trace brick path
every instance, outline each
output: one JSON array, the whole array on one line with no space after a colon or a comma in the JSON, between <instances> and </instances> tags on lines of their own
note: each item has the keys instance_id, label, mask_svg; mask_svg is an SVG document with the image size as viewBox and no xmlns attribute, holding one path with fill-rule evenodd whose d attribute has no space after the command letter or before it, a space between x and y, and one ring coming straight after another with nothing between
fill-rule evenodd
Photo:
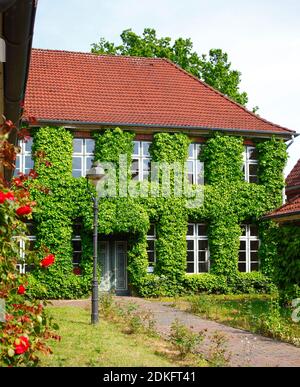
<instances>
[{"instance_id":1,"label":"brick path","mask_svg":"<svg viewBox=\"0 0 300 387\"><path fill-rule=\"evenodd\" d=\"M167 302L149 301L144 299L132 297L115 297L120 304L134 303L144 310L151 312L156 322L156 328L159 333L168 336L172 322L176 319L190 327L195 331L206 330L208 336L212 334L217 330L225 334L228 340L228 350L232 355L230 362L232 366L273 367L300 367L300 349L292 345L271 339L245 331L227 326L213 321L204 319L199 317L172 307ZM62 305L67 306L86 306L90 304L90 300L78 301L56 301L52 304L56 306Z\"/></svg>"}]
</instances>

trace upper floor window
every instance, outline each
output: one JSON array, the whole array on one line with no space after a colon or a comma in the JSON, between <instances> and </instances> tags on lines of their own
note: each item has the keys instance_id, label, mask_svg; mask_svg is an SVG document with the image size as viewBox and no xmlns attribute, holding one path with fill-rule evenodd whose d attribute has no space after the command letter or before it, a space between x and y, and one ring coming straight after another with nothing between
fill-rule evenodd
<instances>
[{"instance_id":1,"label":"upper floor window","mask_svg":"<svg viewBox=\"0 0 300 387\"><path fill-rule=\"evenodd\" d=\"M153 268L156 262L156 251L155 247L156 237L156 228L154 224L152 224L151 223L150 228L147 234L147 251L149 268L149 272L153 272Z\"/></svg>"},{"instance_id":2,"label":"upper floor window","mask_svg":"<svg viewBox=\"0 0 300 387\"><path fill-rule=\"evenodd\" d=\"M95 141L92 139L85 139L75 138L73 141L73 162L72 173L74 177L85 177L87 171L91 168L93 160L94 155Z\"/></svg>"},{"instance_id":3,"label":"upper floor window","mask_svg":"<svg viewBox=\"0 0 300 387\"><path fill-rule=\"evenodd\" d=\"M245 147L244 158L244 170L245 180L250 183L258 183L258 165L257 152L255 147L251 146L247 146Z\"/></svg>"},{"instance_id":4,"label":"upper floor window","mask_svg":"<svg viewBox=\"0 0 300 387\"><path fill-rule=\"evenodd\" d=\"M151 163L151 157L149 151L150 146L152 142L140 141L134 141L134 148L132 158L132 165L131 172L133 180L142 181L146 180L146 181L150 179Z\"/></svg>"},{"instance_id":5,"label":"upper floor window","mask_svg":"<svg viewBox=\"0 0 300 387\"><path fill-rule=\"evenodd\" d=\"M207 232L207 225L203 224L188 224L188 230L186 239L187 247L187 273L204 273L209 272L210 267L209 256L209 248Z\"/></svg>"},{"instance_id":6,"label":"upper floor window","mask_svg":"<svg viewBox=\"0 0 300 387\"><path fill-rule=\"evenodd\" d=\"M259 263L258 252L260 243L259 239L258 228L256 225L242 225L242 235L240 238L240 244L239 257L238 268L240 272L246 272L257 271L259 268Z\"/></svg>"},{"instance_id":7,"label":"upper floor window","mask_svg":"<svg viewBox=\"0 0 300 387\"><path fill-rule=\"evenodd\" d=\"M186 163L187 172L189 184L202 184L203 182L204 163L199 160L199 156L201 151L201 144L197 144L193 143L194 144L190 144L188 152L189 152L188 159Z\"/></svg>"},{"instance_id":8,"label":"upper floor window","mask_svg":"<svg viewBox=\"0 0 300 387\"><path fill-rule=\"evenodd\" d=\"M14 174L16 176L20 173L27 174L31 171L30 170L34 168L34 162L32 158L32 148L33 140L31 137L27 142L23 141L19 142L20 151L17 155L16 162L16 166Z\"/></svg>"}]
</instances>

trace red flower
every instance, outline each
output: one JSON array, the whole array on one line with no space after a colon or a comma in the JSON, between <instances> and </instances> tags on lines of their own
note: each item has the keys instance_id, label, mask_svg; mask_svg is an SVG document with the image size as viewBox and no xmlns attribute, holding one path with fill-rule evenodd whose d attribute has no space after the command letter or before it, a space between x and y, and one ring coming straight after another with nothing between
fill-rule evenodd
<instances>
[{"instance_id":1,"label":"red flower","mask_svg":"<svg viewBox=\"0 0 300 387\"><path fill-rule=\"evenodd\" d=\"M22 216L29 215L32 211L31 207L27 205L25 206L19 207L16 211L17 215Z\"/></svg>"},{"instance_id":2,"label":"red flower","mask_svg":"<svg viewBox=\"0 0 300 387\"><path fill-rule=\"evenodd\" d=\"M15 178L13 181L14 184L18 187L22 187L23 185L22 179L20 178Z\"/></svg>"},{"instance_id":3,"label":"red flower","mask_svg":"<svg viewBox=\"0 0 300 387\"><path fill-rule=\"evenodd\" d=\"M34 179L36 179L38 176L37 172L35 170L31 169L28 176Z\"/></svg>"},{"instance_id":4,"label":"red flower","mask_svg":"<svg viewBox=\"0 0 300 387\"><path fill-rule=\"evenodd\" d=\"M24 336L20 336L19 338L15 340L14 344L15 348L15 354L20 355L24 353L28 350L30 346L28 338Z\"/></svg>"},{"instance_id":5,"label":"red flower","mask_svg":"<svg viewBox=\"0 0 300 387\"><path fill-rule=\"evenodd\" d=\"M3 204L6 200L7 199L6 194L1 191L0 192L0 204Z\"/></svg>"},{"instance_id":6,"label":"red flower","mask_svg":"<svg viewBox=\"0 0 300 387\"><path fill-rule=\"evenodd\" d=\"M44 267L48 267L52 265L53 263L54 265L55 260L55 256L52 254L50 254L44 258L40 263L41 266Z\"/></svg>"},{"instance_id":7,"label":"red flower","mask_svg":"<svg viewBox=\"0 0 300 387\"><path fill-rule=\"evenodd\" d=\"M26 288L22 285L21 284L18 288L18 292L17 293L21 295L24 295L26 291Z\"/></svg>"},{"instance_id":8,"label":"red flower","mask_svg":"<svg viewBox=\"0 0 300 387\"><path fill-rule=\"evenodd\" d=\"M9 200L14 201L15 199L15 198L12 192L8 192L7 194L6 192L6 199Z\"/></svg>"}]
</instances>

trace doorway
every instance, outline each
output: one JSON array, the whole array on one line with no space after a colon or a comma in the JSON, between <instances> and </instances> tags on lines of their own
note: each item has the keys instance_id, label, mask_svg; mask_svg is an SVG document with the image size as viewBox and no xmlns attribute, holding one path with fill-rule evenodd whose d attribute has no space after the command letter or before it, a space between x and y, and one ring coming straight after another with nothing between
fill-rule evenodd
<instances>
[{"instance_id":1,"label":"doorway","mask_svg":"<svg viewBox=\"0 0 300 387\"><path fill-rule=\"evenodd\" d=\"M99 292L105 292L114 291L118 295L128 295L128 287L127 264L127 241L121 241L107 240L105 241L99 241L99 255L98 253L100 268L101 266L101 276L99 288Z\"/></svg>"}]
</instances>

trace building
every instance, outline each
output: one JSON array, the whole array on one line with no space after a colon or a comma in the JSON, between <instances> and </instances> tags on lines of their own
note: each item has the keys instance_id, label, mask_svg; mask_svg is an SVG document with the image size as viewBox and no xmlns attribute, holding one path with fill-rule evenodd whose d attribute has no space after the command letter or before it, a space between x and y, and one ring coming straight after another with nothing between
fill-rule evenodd
<instances>
[{"instance_id":1,"label":"building","mask_svg":"<svg viewBox=\"0 0 300 387\"><path fill-rule=\"evenodd\" d=\"M10 120L16 125L16 129L10 133L10 140L13 144L17 144L17 129L19 124L21 112L21 103L24 99L25 89L28 73L31 48L36 9L36 1L28 0L5 0L0 2L0 29L1 33L0 46L0 113L1 121L3 116ZM9 179L11 176L11 171L7 170L4 176ZM0 174L4 175L4 170L0 170Z\"/></svg>"},{"instance_id":2,"label":"building","mask_svg":"<svg viewBox=\"0 0 300 387\"><path fill-rule=\"evenodd\" d=\"M99 222L99 253L102 270L101 290L115 290L122 295L133 289L141 294L146 286L156 287L155 280L163 282L169 290L180 288L181 281L191 274L204 275L208 273L230 277L239 272L261 271L268 274L264 261L268 251L268 244L264 242L265 228L260 219L263 214L282 204L283 173L286 157L285 141L290 140L295 132L274 124L252 113L167 60L135 57L101 56L84 53L33 49L25 105L26 111L37 120L31 125L32 139L21 146L16 172L27 173L35 166L39 176L37 181L45 187L31 192L41 207L34 217L34 230L31 237L40 246L47 246L58 255L56 263L39 282L44 284L50 297L78 296L90 277L91 261L91 206L84 177L93 159L117 164L122 154L130 166L125 179L127 183L138 182L138 187L153 187L151 180L151 162L178 163L187 169L187 179L194 191L204 178L204 203L191 209L186 204L187 199L173 193L161 197L133 196L120 195L121 180L116 182L118 195L101 199ZM118 163L116 173L122 168ZM158 180L159 191L162 183Z\"/></svg>"}]
</instances>

